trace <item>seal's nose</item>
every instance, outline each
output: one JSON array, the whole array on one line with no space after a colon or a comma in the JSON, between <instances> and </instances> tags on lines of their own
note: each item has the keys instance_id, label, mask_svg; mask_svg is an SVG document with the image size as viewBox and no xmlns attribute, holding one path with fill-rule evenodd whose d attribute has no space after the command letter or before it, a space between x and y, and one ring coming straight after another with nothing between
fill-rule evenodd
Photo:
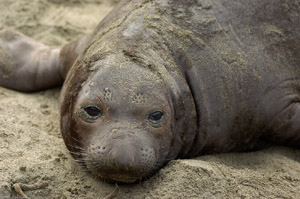
<instances>
[{"instance_id":1,"label":"seal's nose","mask_svg":"<svg viewBox=\"0 0 300 199\"><path fill-rule=\"evenodd\" d=\"M125 149L124 150L120 150L116 151L113 155L114 162L117 167L125 169L128 169L133 166L134 158L134 154L131 150ZM123 146L121 149L124 148Z\"/></svg>"},{"instance_id":2,"label":"seal's nose","mask_svg":"<svg viewBox=\"0 0 300 199\"><path fill-rule=\"evenodd\" d=\"M133 146L134 141L132 135L124 133L114 137L115 141L115 143L112 152L112 158L115 164L118 168L127 169L128 169L133 166L133 165L135 158L134 158L136 151L134 145Z\"/></svg>"},{"instance_id":3,"label":"seal's nose","mask_svg":"<svg viewBox=\"0 0 300 199\"><path fill-rule=\"evenodd\" d=\"M127 169L132 166L132 164L134 160L133 154L127 151L118 150L113 156L116 166L117 166L121 168Z\"/></svg>"}]
</instances>

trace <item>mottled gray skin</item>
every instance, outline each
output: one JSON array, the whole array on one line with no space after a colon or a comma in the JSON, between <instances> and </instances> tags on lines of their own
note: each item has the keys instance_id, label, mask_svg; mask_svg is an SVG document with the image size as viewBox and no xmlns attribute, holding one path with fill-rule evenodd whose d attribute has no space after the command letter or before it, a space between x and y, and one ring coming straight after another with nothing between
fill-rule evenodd
<instances>
[{"instance_id":1,"label":"mottled gray skin","mask_svg":"<svg viewBox=\"0 0 300 199\"><path fill-rule=\"evenodd\" d=\"M26 91L33 91L59 84L66 77L61 96L61 131L67 147L77 162L83 165L93 174L105 180L130 183L149 176L170 160L178 158L186 158L209 153L232 152L255 150L275 143L300 148L300 14L300 0L226 0L222 1L196 0L123 0L97 27L93 33L62 48L49 48L44 58L45 64L30 57L19 62L32 64L18 65L3 58L0 67L0 84L10 88ZM10 45L16 40L29 42L33 52L40 52L42 48L38 44L21 35L9 41L0 35L3 57L15 57L18 48L18 53L29 53L28 49L16 44L9 48L4 46ZM45 73L52 75L44 81L33 84L24 82L22 77L16 79L21 69L26 72L26 78L33 77L37 82ZM165 114L159 122L153 123L148 117L155 111L160 111ZM93 107L102 112L96 117L91 117L86 110L87 107ZM13 68L12 73L6 74L7 68ZM37 72L27 72L37 67Z\"/></svg>"}]
</instances>

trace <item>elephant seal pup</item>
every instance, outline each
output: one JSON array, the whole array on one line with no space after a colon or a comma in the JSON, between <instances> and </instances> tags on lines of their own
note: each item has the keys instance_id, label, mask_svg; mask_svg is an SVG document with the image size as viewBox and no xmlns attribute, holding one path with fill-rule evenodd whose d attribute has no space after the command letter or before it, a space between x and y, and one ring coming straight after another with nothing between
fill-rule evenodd
<instances>
[{"instance_id":1,"label":"elephant seal pup","mask_svg":"<svg viewBox=\"0 0 300 199\"><path fill-rule=\"evenodd\" d=\"M61 95L61 131L66 145L77 162L85 166L90 172L104 180L131 183L151 175L171 159L184 158L211 153L247 151L264 147L271 143L279 143L300 149L300 66L300 0L276 0L271 3L266 0L219 1L199 0L123 0L97 27L94 32L61 48L52 48L39 44L20 34L12 33L16 37L10 38L4 33L0 34L1 54L1 67L0 85L23 91L32 91L60 84L66 76Z\"/></svg>"}]
</instances>

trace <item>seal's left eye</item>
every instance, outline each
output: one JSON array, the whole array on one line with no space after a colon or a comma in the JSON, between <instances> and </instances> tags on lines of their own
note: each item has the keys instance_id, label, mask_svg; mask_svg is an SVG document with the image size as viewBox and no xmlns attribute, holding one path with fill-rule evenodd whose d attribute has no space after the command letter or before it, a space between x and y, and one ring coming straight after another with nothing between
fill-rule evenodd
<instances>
[{"instance_id":1,"label":"seal's left eye","mask_svg":"<svg viewBox=\"0 0 300 199\"><path fill-rule=\"evenodd\" d=\"M102 113L100 109L94 106L88 106L84 108L84 110L87 114L89 116L94 119L98 119L97 118L102 116Z\"/></svg>"},{"instance_id":2,"label":"seal's left eye","mask_svg":"<svg viewBox=\"0 0 300 199\"><path fill-rule=\"evenodd\" d=\"M149 121L155 124L156 124L162 121L164 117L164 113L161 111L156 111L150 114L148 120L149 118Z\"/></svg>"}]
</instances>

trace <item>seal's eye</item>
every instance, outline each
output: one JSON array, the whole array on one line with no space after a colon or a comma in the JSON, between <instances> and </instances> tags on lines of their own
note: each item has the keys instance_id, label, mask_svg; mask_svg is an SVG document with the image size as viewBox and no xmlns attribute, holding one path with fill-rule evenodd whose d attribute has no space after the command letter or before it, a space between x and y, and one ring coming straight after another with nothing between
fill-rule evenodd
<instances>
[{"instance_id":1,"label":"seal's eye","mask_svg":"<svg viewBox=\"0 0 300 199\"><path fill-rule=\"evenodd\" d=\"M148 120L153 123L155 124L159 123L163 120L164 116L164 113L161 111L156 111L152 113L149 115L149 116Z\"/></svg>"},{"instance_id":2,"label":"seal's eye","mask_svg":"<svg viewBox=\"0 0 300 199\"><path fill-rule=\"evenodd\" d=\"M102 113L100 109L95 106L88 106L83 109L86 113L91 119L96 119L102 116Z\"/></svg>"}]
</instances>

